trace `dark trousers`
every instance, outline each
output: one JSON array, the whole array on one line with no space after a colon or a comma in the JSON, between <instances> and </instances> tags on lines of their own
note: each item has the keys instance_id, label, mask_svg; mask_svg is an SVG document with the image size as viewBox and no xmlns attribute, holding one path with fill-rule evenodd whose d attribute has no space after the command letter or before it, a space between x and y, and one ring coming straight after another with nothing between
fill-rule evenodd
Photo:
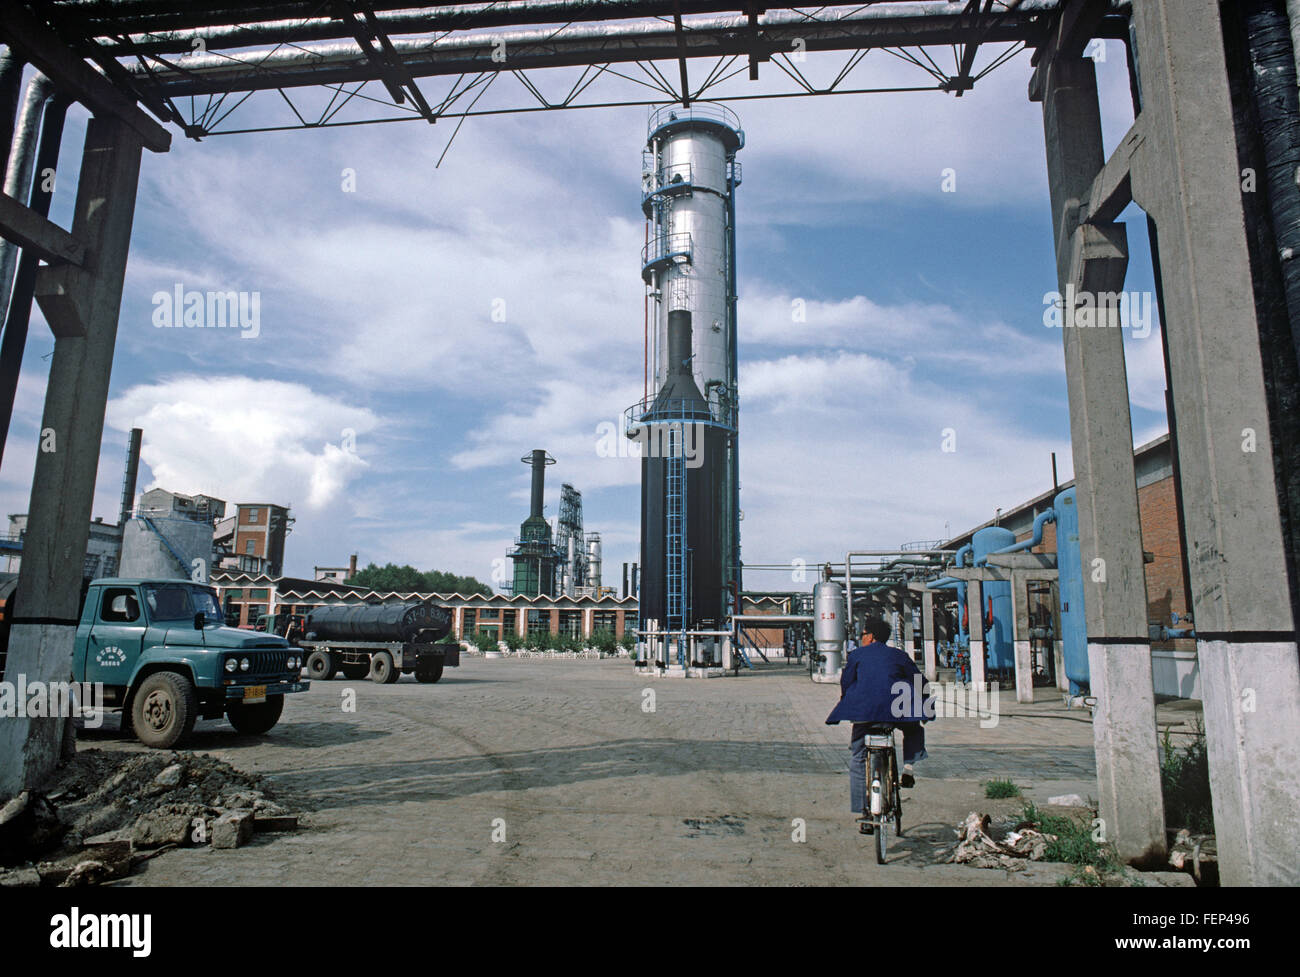
<instances>
[{"instance_id":1,"label":"dark trousers","mask_svg":"<svg viewBox=\"0 0 1300 977\"><path fill-rule=\"evenodd\" d=\"M869 723L853 723L851 741L850 777L851 811L859 815L863 812L866 793L866 763L867 755L866 736ZM903 763L909 764L926 758L923 725L919 721L892 723L903 733Z\"/></svg>"}]
</instances>

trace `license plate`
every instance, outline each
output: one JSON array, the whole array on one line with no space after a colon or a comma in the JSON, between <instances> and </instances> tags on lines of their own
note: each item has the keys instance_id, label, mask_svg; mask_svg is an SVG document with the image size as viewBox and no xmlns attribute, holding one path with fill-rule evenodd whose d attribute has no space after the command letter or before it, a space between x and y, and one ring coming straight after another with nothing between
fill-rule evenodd
<instances>
[{"instance_id":1,"label":"license plate","mask_svg":"<svg viewBox=\"0 0 1300 977\"><path fill-rule=\"evenodd\" d=\"M261 685L257 686L245 686L243 700L245 702L263 702L266 698L266 686Z\"/></svg>"}]
</instances>

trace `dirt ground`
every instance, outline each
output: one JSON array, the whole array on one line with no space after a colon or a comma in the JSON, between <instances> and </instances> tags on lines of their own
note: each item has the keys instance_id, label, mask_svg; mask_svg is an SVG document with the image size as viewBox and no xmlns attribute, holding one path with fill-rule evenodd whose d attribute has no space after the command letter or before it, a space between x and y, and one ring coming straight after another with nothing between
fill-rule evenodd
<instances>
[{"instance_id":1,"label":"dirt ground","mask_svg":"<svg viewBox=\"0 0 1300 977\"><path fill-rule=\"evenodd\" d=\"M651 679L623 661L468 659L436 685L420 685L409 675L393 686L342 680L314 683L310 692L289 698L281 724L264 737L242 737L224 722L201 722L189 747L259 776L282 804L305 813L306 828L293 834L260 836L240 850L184 849L164 853L120 885L596 884L809 885L1054 885L1068 869L1039 863L1020 873L935 863L940 852L956 840L955 826L972 810L998 815L1019 809L1020 801L984 799L982 782L1008 776L1040 803L1060 793L1096 794L1091 725L1086 712L1066 711L1056 693L1042 689L1034 705L1017 705L1003 692L997 726L983 729L977 719L943 719L928 728L930 759L917 766L918 787L905 793L903 838L891 840L889 862L877 866L871 838L859 835L847 806L847 726L824 726L839 689L812 683L800 667L775 666L732 679ZM118 736L115 716L100 730L82 732L78 747L143 752L141 745ZM343 708L354 692L355 712Z\"/></svg>"}]
</instances>

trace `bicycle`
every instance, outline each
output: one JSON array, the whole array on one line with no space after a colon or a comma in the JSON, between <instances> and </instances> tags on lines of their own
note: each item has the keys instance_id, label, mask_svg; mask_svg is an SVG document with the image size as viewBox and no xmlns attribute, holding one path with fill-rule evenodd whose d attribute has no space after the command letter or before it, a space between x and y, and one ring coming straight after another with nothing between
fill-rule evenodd
<instances>
[{"instance_id":1,"label":"bicycle","mask_svg":"<svg viewBox=\"0 0 1300 977\"><path fill-rule=\"evenodd\" d=\"M888 821L893 819L897 836L902 837L902 810L897 757L893 735L894 727L888 724L870 724L865 739L867 749L866 794L861 825L871 825L876 841L876 859L878 864L885 864Z\"/></svg>"}]
</instances>

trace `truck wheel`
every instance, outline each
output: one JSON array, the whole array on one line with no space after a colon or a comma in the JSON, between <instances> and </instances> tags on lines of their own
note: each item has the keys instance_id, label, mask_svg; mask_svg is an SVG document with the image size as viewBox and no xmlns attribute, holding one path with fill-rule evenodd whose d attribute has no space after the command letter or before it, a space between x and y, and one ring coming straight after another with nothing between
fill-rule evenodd
<instances>
[{"instance_id":1,"label":"truck wheel","mask_svg":"<svg viewBox=\"0 0 1300 977\"><path fill-rule=\"evenodd\" d=\"M340 665L340 669L345 678L356 681L365 679L370 674L370 667L369 663L352 664L345 664Z\"/></svg>"},{"instance_id":2,"label":"truck wheel","mask_svg":"<svg viewBox=\"0 0 1300 977\"><path fill-rule=\"evenodd\" d=\"M335 676L337 669L334 663L332 655L326 651L314 651L308 657L306 665L309 678L313 680L329 680Z\"/></svg>"},{"instance_id":3,"label":"truck wheel","mask_svg":"<svg viewBox=\"0 0 1300 977\"><path fill-rule=\"evenodd\" d=\"M436 664L420 666L416 668L415 675L418 682L425 683L437 683L443 675L444 665L442 661L438 661Z\"/></svg>"},{"instance_id":4,"label":"truck wheel","mask_svg":"<svg viewBox=\"0 0 1300 977\"><path fill-rule=\"evenodd\" d=\"M378 684L391 684L397 681L401 672L397 669L392 654L386 651L378 651L372 657L371 662L370 677L372 681Z\"/></svg>"},{"instance_id":5,"label":"truck wheel","mask_svg":"<svg viewBox=\"0 0 1300 977\"><path fill-rule=\"evenodd\" d=\"M255 704L231 703L227 709L227 717L233 727L240 733L254 735L264 734L274 727L280 719L284 704L284 695L268 696L265 702Z\"/></svg>"},{"instance_id":6,"label":"truck wheel","mask_svg":"<svg viewBox=\"0 0 1300 977\"><path fill-rule=\"evenodd\" d=\"M185 677L173 672L157 672L144 679L133 696L131 719L135 734L142 743L152 748L169 749L179 744L191 734L197 717L197 697L193 684Z\"/></svg>"}]
</instances>

